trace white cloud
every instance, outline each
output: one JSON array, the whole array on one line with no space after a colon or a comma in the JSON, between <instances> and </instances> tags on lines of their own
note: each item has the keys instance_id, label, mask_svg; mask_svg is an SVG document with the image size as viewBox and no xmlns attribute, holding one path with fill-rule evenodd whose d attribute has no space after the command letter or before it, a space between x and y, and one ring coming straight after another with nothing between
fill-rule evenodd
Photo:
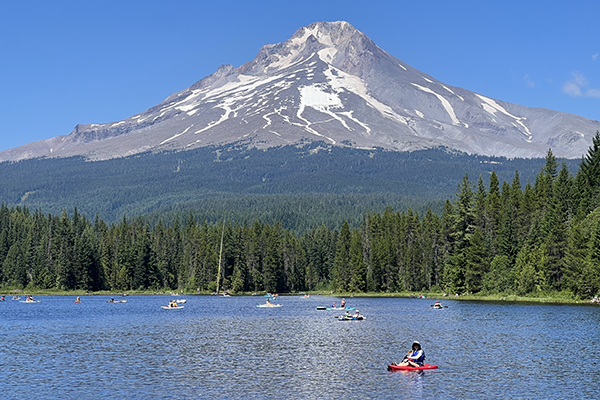
<instances>
[{"instance_id":1,"label":"white cloud","mask_svg":"<svg viewBox=\"0 0 600 400\"><path fill-rule=\"evenodd\" d=\"M528 74L526 74L523 78L527 86L531 88L535 87L535 81L534 81L530 78Z\"/></svg>"},{"instance_id":2,"label":"white cloud","mask_svg":"<svg viewBox=\"0 0 600 400\"><path fill-rule=\"evenodd\" d=\"M575 70L572 74L574 78L574 83L580 86L587 86L589 82L587 80L580 72L576 71Z\"/></svg>"},{"instance_id":3,"label":"white cloud","mask_svg":"<svg viewBox=\"0 0 600 400\"><path fill-rule=\"evenodd\" d=\"M587 97L600 98L600 89L590 89L586 91L586 95Z\"/></svg>"},{"instance_id":4,"label":"white cloud","mask_svg":"<svg viewBox=\"0 0 600 400\"><path fill-rule=\"evenodd\" d=\"M583 97L600 98L600 89L592 88L585 90L584 87L588 86L589 82L584 76L584 75L577 71L572 72L572 79L566 82L562 87L562 92L572 97Z\"/></svg>"},{"instance_id":5,"label":"white cloud","mask_svg":"<svg viewBox=\"0 0 600 400\"><path fill-rule=\"evenodd\" d=\"M597 58L599 54L597 53L593 55L592 56L593 61L595 61Z\"/></svg>"},{"instance_id":6,"label":"white cloud","mask_svg":"<svg viewBox=\"0 0 600 400\"><path fill-rule=\"evenodd\" d=\"M581 89L578 85L573 82L567 82L563 85L562 89L563 93L564 93L572 97L581 97L582 93Z\"/></svg>"}]
</instances>

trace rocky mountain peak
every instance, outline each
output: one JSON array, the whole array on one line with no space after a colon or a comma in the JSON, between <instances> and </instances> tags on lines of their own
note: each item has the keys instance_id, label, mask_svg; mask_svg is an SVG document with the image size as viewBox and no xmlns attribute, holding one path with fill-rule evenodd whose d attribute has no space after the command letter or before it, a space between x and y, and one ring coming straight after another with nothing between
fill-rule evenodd
<instances>
[{"instance_id":1,"label":"rocky mountain peak","mask_svg":"<svg viewBox=\"0 0 600 400\"><path fill-rule=\"evenodd\" d=\"M345 21L337 22L317 22L297 30L291 38L282 43L269 44L262 47L255 59L245 64L238 69L239 73L251 75L256 75L275 72L307 59L317 52L321 59L328 63L334 64L339 56L345 61L349 57L358 57L367 51L369 47L376 47L364 34Z\"/></svg>"}]
</instances>

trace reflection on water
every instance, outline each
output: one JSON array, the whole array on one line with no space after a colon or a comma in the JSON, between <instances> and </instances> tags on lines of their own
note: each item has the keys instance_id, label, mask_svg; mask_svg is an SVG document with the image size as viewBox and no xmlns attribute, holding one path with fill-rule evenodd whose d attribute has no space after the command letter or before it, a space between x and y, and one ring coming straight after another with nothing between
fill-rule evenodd
<instances>
[{"instance_id":1,"label":"reflection on water","mask_svg":"<svg viewBox=\"0 0 600 400\"><path fill-rule=\"evenodd\" d=\"M486 399L493 398L597 398L600 351L600 307L481 303L447 301L448 309L430 310L430 300L353 298L350 303L368 317L365 321L336 321L334 311L317 311L315 306L330 304L331 297L281 297L282 308L256 308L264 299L253 297L218 298L205 296L188 296L184 310L163 310L159 308L168 302L167 296L130 296L127 303L107 304L108 297L94 296L82 297L82 304L75 304L70 297L45 296L39 304L25 304L10 300L0 303L0 384L3 399L32 397L37 399L158 398L321 398L325 399L404 398ZM403 357L413 340L420 340L426 352L428 363L440 365L438 370L415 372L387 372L386 365Z\"/></svg>"}]
</instances>

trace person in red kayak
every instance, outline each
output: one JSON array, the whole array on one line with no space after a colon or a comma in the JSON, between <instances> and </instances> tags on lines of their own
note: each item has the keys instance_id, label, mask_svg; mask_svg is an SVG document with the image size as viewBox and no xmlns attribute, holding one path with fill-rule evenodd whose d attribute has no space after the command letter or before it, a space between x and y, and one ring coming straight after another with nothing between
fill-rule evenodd
<instances>
[{"instance_id":1,"label":"person in red kayak","mask_svg":"<svg viewBox=\"0 0 600 400\"><path fill-rule=\"evenodd\" d=\"M420 344L417 340L412 343L412 350L407 353L402 362L398 364L393 362L391 365L403 366L420 367L424 366L425 354Z\"/></svg>"}]
</instances>

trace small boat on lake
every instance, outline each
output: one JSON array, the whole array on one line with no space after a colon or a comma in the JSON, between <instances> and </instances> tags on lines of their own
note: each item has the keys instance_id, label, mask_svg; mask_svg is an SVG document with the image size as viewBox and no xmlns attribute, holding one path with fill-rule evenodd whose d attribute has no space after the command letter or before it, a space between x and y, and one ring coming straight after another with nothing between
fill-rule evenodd
<instances>
[{"instance_id":1,"label":"small boat on lake","mask_svg":"<svg viewBox=\"0 0 600 400\"><path fill-rule=\"evenodd\" d=\"M444 308L448 308L448 306L446 306L442 305L439 301L436 301L435 304L431 305L430 307L433 309L439 309L443 310Z\"/></svg>"},{"instance_id":2,"label":"small boat on lake","mask_svg":"<svg viewBox=\"0 0 600 400\"><path fill-rule=\"evenodd\" d=\"M172 306L168 305L170 306L161 306L162 309L165 309L174 310L182 309L186 306Z\"/></svg>"},{"instance_id":3,"label":"small boat on lake","mask_svg":"<svg viewBox=\"0 0 600 400\"><path fill-rule=\"evenodd\" d=\"M36 300L31 296L28 295L26 298L26 300L22 300L19 302L24 303L39 303L40 301L41 300Z\"/></svg>"},{"instance_id":4,"label":"small boat on lake","mask_svg":"<svg viewBox=\"0 0 600 400\"><path fill-rule=\"evenodd\" d=\"M280 307L283 305L281 304L275 304L271 303L270 298L267 298L266 302L265 304L257 305L257 307L266 308Z\"/></svg>"},{"instance_id":5,"label":"small boat on lake","mask_svg":"<svg viewBox=\"0 0 600 400\"><path fill-rule=\"evenodd\" d=\"M388 371L417 371L431 369L437 369L438 367L437 365L433 365L427 364L424 365L419 367L405 366L400 366L391 364L387 366Z\"/></svg>"},{"instance_id":6,"label":"small boat on lake","mask_svg":"<svg viewBox=\"0 0 600 400\"><path fill-rule=\"evenodd\" d=\"M178 304L179 300L178 301L172 300L170 300L168 305L166 306L161 306L162 309L171 309L169 310L178 309L182 309L185 307ZM185 300L184 301L185 303Z\"/></svg>"},{"instance_id":7,"label":"small boat on lake","mask_svg":"<svg viewBox=\"0 0 600 400\"><path fill-rule=\"evenodd\" d=\"M273 304L267 303L269 304L263 304L257 305L257 307L262 308L275 308L284 306L281 304Z\"/></svg>"},{"instance_id":8,"label":"small boat on lake","mask_svg":"<svg viewBox=\"0 0 600 400\"><path fill-rule=\"evenodd\" d=\"M340 321L348 321L363 320L367 318L363 315L357 310L354 314L350 314L347 310L345 314L335 317L336 318Z\"/></svg>"},{"instance_id":9,"label":"small boat on lake","mask_svg":"<svg viewBox=\"0 0 600 400\"><path fill-rule=\"evenodd\" d=\"M106 302L108 303L127 303L127 300L115 300L111 298L111 299Z\"/></svg>"},{"instance_id":10,"label":"small boat on lake","mask_svg":"<svg viewBox=\"0 0 600 400\"><path fill-rule=\"evenodd\" d=\"M340 321L346 321L365 320L366 318L367 317L360 315L356 316L352 315L343 315L336 318Z\"/></svg>"}]
</instances>

